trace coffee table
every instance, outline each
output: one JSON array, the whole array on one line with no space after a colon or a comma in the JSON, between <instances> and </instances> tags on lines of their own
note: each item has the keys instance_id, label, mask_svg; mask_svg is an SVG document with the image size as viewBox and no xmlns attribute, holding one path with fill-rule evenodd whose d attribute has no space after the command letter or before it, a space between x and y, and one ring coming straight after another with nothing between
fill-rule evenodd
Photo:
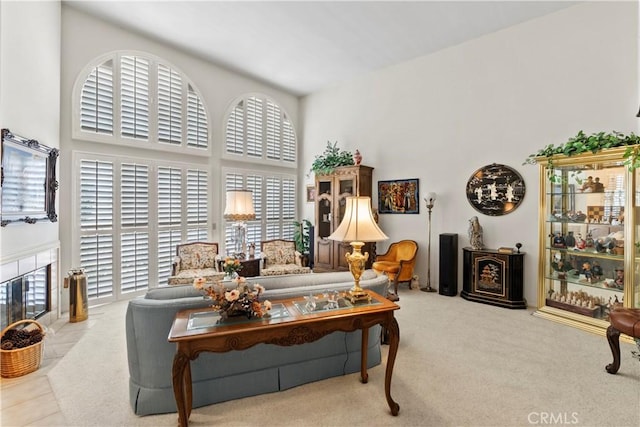
<instances>
[{"instance_id":1,"label":"coffee table","mask_svg":"<svg viewBox=\"0 0 640 427\"><path fill-rule=\"evenodd\" d=\"M310 309L303 297L272 301L273 307L271 317L239 321L229 321L219 322L217 314L213 309L193 309L180 311L175 317L168 340L177 344L177 349L173 364L173 386L179 417L179 426L187 427L192 407L192 385L190 361L196 359L201 351L222 352L246 349L260 343L265 343L283 346L291 346L315 341L335 331L351 332L357 330L362 330L361 363L360 379L363 384L368 382L367 364L367 348L369 327L379 324L387 331L389 348L385 374L385 395L392 415L396 416L399 412L399 405L391 398L390 387L394 364L399 344L399 327L393 313L399 306L374 292L366 290L371 297L371 302L351 304L342 299L339 308L325 309L326 303L320 297L315 310Z\"/></svg>"}]
</instances>

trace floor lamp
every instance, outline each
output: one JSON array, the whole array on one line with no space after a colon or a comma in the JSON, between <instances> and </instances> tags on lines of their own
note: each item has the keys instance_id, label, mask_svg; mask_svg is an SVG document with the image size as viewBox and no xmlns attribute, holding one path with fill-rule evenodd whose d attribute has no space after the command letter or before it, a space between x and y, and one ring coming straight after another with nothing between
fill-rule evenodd
<instances>
[{"instance_id":1,"label":"floor lamp","mask_svg":"<svg viewBox=\"0 0 640 427\"><path fill-rule=\"evenodd\" d=\"M428 244L427 251L428 255L427 266L427 280L426 287L421 288L421 291L428 292L434 292L437 290L431 287L431 218L432 208L434 207L434 203L436 199L436 194L430 191L425 199L427 210L428 208Z\"/></svg>"},{"instance_id":2,"label":"floor lamp","mask_svg":"<svg viewBox=\"0 0 640 427\"><path fill-rule=\"evenodd\" d=\"M346 198L346 207L344 216L341 222L334 232L327 239L345 242L349 242L353 249L352 253L347 253L345 256L354 279L354 286L348 292L348 296L352 303L359 301L370 300L369 295L359 286L360 278L365 269L365 265L369 255L366 251L363 255L361 249L366 242L374 242L386 240L388 238L377 225L374 219L371 207L371 198L363 196L351 196Z\"/></svg>"},{"instance_id":3,"label":"floor lamp","mask_svg":"<svg viewBox=\"0 0 640 427\"><path fill-rule=\"evenodd\" d=\"M233 241L234 243L234 256L240 259L244 259L246 252L246 221L255 219L256 216L253 203L252 194L251 190L228 190L226 194L226 202L224 214L225 219L233 221L234 235Z\"/></svg>"}]
</instances>

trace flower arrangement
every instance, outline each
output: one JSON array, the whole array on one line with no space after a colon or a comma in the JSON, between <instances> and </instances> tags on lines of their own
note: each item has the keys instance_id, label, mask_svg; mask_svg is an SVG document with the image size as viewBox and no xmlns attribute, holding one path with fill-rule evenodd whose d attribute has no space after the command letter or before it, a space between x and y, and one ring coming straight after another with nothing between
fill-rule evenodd
<instances>
[{"instance_id":1,"label":"flower arrangement","mask_svg":"<svg viewBox=\"0 0 640 427\"><path fill-rule=\"evenodd\" d=\"M236 288L231 290L227 290L224 285L219 282L212 286L205 286L206 281L202 278L198 278L194 280L194 287L204 292L205 296L210 297L213 301L213 306L220 314L223 320L229 317L240 316L246 316L247 318L268 316L272 306L270 301L266 300L261 303L259 300L260 295L265 291L264 287L257 283L253 285L253 289L251 291L244 277L239 277L233 280L236 284Z\"/></svg>"},{"instance_id":2,"label":"flower arrangement","mask_svg":"<svg viewBox=\"0 0 640 427\"><path fill-rule=\"evenodd\" d=\"M224 272L228 275L233 275L231 274L236 273L242 269L242 265L238 259L231 257L226 257L223 263L223 268Z\"/></svg>"}]
</instances>

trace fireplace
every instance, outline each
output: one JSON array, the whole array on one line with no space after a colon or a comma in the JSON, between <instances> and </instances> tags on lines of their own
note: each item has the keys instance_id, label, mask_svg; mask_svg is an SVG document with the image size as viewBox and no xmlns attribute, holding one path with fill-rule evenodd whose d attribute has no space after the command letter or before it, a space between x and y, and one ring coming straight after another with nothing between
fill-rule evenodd
<instances>
[{"instance_id":1,"label":"fireplace","mask_svg":"<svg viewBox=\"0 0 640 427\"><path fill-rule=\"evenodd\" d=\"M25 319L36 319L43 325L48 326L60 317L59 303L60 295L58 263L59 257L59 249L56 245L52 247L43 247L29 254L20 254L14 257L0 260L0 325L2 329L17 321Z\"/></svg>"},{"instance_id":2,"label":"fireplace","mask_svg":"<svg viewBox=\"0 0 640 427\"><path fill-rule=\"evenodd\" d=\"M25 319L36 319L47 313L50 309L50 295L51 265L46 266L13 278L0 284L0 322L2 329L14 322Z\"/></svg>"}]
</instances>

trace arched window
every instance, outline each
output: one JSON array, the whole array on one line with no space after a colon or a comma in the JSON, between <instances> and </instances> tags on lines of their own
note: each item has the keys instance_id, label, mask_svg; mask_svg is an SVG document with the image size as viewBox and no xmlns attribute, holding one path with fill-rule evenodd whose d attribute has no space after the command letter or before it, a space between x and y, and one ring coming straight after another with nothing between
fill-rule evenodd
<instances>
[{"instance_id":1,"label":"arched window","mask_svg":"<svg viewBox=\"0 0 640 427\"><path fill-rule=\"evenodd\" d=\"M237 99L228 113L225 124L225 144L223 158L246 162L242 168L222 168L225 190L247 189L252 191L256 219L247 222L247 243L255 243L258 251L262 240L278 238L292 239L296 217L296 171L297 145L294 127L286 113L277 103L265 96L252 94ZM231 222L225 222L225 238L227 251L232 246L233 228ZM269 164L268 169L259 166Z\"/></svg>"},{"instance_id":2,"label":"arched window","mask_svg":"<svg viewBox=\"0 0 640 427\"><path fill-rule=\"evenodd\" d=\"M114 53L100 59L86 69L82 78L78 80L74 94L74 137L88 140L142 146L149 142L149 148L178 147L185 149L207 150L209 143L207 114L200 96L183 73L158 59L145 54Z\"/></svg>"},{"instance_id":3,"label":"arched window","mask_svg":"<svg viewBox=\"0 0 640 427\"><path fill-rule=\"evenodd\" d=\"M208 202L211 182L208 120L205 106L193 85L185 75L163 61L145 54L112 53L90 64L79 77L74 88L73 130L75 139L86 143L81 151L74 152L72 174L77 191L73 203L73 262L86 270L89 298L107 300L125 298L154 286L166 284L171 271L176 245L184 242L207 241L210 223ZM136 148L135 155L122 156L91 147L93 142L118 144ZM184 155L182 159L169 155L167 151Z\"/></svg>"},{"instance_id":4,"label":"arched window","mask_svg":"<svg viewBox=\"0 0 640 427\"><path fill-rule=\"evenodd\" d=\"M297 147L296 138L293 126L287 115L279 105L267 97L254 95L248 95L237 101L228 115L225 133L225 156L242 156L247 160L265 160L271 162L279 162L284 166L291 166L295 164L297 156Z\"/></svg>"}]
</instances>

